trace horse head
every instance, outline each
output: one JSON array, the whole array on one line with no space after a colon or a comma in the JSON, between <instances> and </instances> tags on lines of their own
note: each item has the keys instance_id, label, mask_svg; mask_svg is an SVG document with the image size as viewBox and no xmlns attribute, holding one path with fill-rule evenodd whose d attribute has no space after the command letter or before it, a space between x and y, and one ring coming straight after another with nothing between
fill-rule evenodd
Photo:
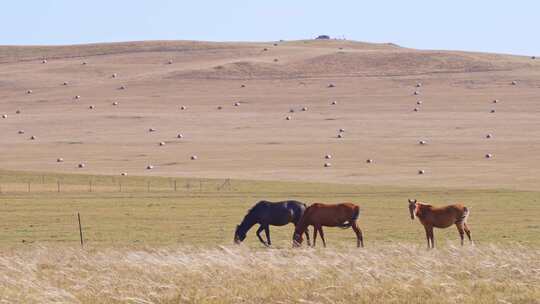
<instances>
[{"instance_id":1,"label":"horse head","mask_svg":"<svg viewBox=\"0 0 540 304\"><path fill-rule=\"evenodd\" d=\"M414 220L415 218L415 213L417 206L417 200L415 199L408 199L409 205L410 217L411 215L411 220Z\"/></svg>"},{"instance_id":2,"label":"horse head","mask_svg":"<svg viewBox=\"0 0 540 304\"><path fill-rule=\"evenodd\" d=\"M300 247L303 241L303 239L302 234L295 231L294 235L293 236L293 247Z\"/></svg>"},{"instance_id":3,"label":"horse head","mask_svg":"<svg viewBox=\"0 0 540 304\"><path fill-rule=\"evenodd\" d=\"M240 244L246 237L246 232L242 229L240 225L237 225L235 232L234 241L236 244Z\"/></svg>"}]
</instances>

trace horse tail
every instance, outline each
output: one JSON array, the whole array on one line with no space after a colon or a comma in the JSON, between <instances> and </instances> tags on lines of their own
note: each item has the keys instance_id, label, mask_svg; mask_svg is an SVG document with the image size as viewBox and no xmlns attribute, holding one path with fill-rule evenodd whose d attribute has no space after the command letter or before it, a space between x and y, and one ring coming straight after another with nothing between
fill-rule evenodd
<instances>
[{"instance_id":1,"label":"horse tail","mask_svg":"<svg viewBox=\"0 0 540 304\"><path fill-rule=\"evenodd\" d=\"M464 207L463 210L463 214L456 220L456 224L461 225L467 222L468 217L470 213L469 209L466 207Z\"/></svg>"},{"instance_id":2,"label":"horse tail","mask_svg":"<svg viewBox=\"0 0 540 304\"><path fill-rule=\"evenodd\" d=\"M354 212L350 220L338 226L339 227L343 229L346 229L351 227L353 223L357 221L359 217L360 212L360 208L357 206L355 206Z\"/></svg>"}]
</instances>

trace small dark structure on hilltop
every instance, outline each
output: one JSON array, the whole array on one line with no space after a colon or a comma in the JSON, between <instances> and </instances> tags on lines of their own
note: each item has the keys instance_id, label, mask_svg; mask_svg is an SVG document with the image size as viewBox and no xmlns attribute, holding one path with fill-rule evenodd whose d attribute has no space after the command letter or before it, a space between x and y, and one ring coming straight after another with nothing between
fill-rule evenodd
<instances>
[{"instance_id":1,"label":"small dark structure on hilltop","mask_svg":"<svg viewBox=\"0 0 540 304\"><path fill-rule=\"evenodd\" d=\"M320 35L315 38L318 40L329 40L330 38L330 36L328 35Z\"/></svg>"}]
</instances>

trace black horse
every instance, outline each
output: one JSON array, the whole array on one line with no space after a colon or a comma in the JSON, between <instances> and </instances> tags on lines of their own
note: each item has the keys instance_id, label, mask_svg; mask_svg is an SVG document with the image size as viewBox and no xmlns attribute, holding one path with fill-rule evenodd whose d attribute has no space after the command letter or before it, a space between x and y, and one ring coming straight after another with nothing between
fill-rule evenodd
<instances>
[{"instance_id":1,"label":"black horse","mask_svg":"<svg viewBox=\"0 0 540 304\"><path fill-rule=\"evenodd\" d=\"M269 226L284 226L291 222L296 226L306 209L306 204L296 201L291 200L289 201L274 202L264 201L260 201L253 206L248 212L241 223L236 228L234 239L235 243L239 244L241 242L246 238L246 234L255 224L261 224L256 233L260 241L266 246L270 246L271 244ZM260 234L264 229L265 231L267 242L264 241ZM308 230L305 232L308 244L310 243Z\"/></svg>"}]
</instances>

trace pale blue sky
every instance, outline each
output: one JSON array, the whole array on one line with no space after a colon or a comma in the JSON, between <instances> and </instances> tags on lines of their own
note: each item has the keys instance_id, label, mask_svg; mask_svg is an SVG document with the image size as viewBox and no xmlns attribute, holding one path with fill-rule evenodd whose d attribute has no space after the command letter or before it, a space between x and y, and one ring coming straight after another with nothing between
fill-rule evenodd
<instances>
[{"instance_id":1,"label":"pale blue sky","mask_svg":"<svg viewBox=\"0 0 540 304\"><path fill-rule=\"evenodd\" d=\"M57 44L143 40L160 40L262 41L300 39L310 38L322 34L369 42L392 42L409 47L427 49L453 49L534 55L540 55L540 1L536 0L446 0L417 0L401 1L378 0L364 1L274 0L270 1L200 0L187 1L153 0L91 0L86 1L68 0L4 0L0 6L0 45Z\"/></svg>"}]
</instances>

